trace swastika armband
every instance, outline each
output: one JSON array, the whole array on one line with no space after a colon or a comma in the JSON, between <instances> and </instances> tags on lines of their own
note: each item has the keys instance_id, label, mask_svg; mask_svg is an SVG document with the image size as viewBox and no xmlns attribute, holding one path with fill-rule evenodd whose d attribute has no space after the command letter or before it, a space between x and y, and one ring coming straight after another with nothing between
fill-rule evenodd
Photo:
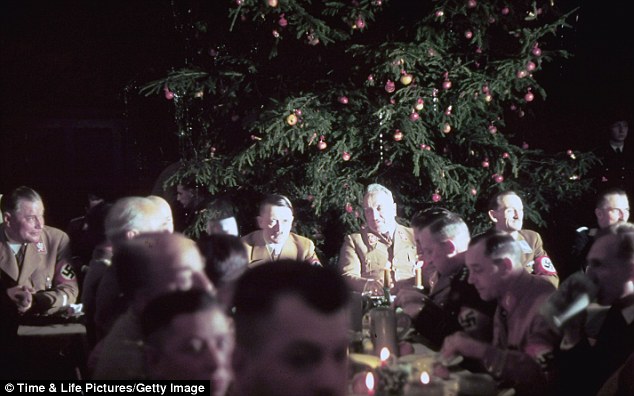
<instances>
[{"instance_id":1,"label":"swastika armband","mask_svg":"<svg viewBox=\"0 0 634 396\"><path fill-rule=\"evenodd\" d=\"M66 263L58 263L54 280L55 280L54 284L65 283L76 282L76 275L74 270L70 264Z\"/></svg>"},{"instance_id":2,"label":"swastika armband","mask_svg":"<svg viewBox=\"0 0 634 396\"><path fill-rule=\"evenodd\" d=\"M557 272L551 260L548 256L539 256L534 261L533 270L533 274L538 275L556 276Z\"/></svg>"}]
</instances>

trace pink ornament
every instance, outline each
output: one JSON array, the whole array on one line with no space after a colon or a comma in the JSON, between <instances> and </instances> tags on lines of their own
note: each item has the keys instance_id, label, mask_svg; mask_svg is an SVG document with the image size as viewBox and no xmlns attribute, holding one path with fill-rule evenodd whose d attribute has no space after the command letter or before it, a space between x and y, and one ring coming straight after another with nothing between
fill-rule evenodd
<instances>
[{"instance_id":1,"label":"pink ornament","mask_svg":"<svg viewBox=\"0 0 634 396\"><path fill-rule=\"evenodd\" d=\"M482 91L483 93L487 93L489 92L489 88L488 85L483 85L482 87Z\"/></svg>"},{"instance_id":2,"label":"pink ornament","mask_svg":"<svg viewBox=\"0 0 634 396\"><path fill-rule=\"evenodd\" d=\"M485 161L482 161L481 165L483 166L481 167L487 168L491 165L489 164L488 160L484 160Z\"/></svg>"},{"instance_id":3,"label":"pink ornament","mask_svg":"<svg viewBox=\"0 0 634 396\"><path fill-rule=\"evenodd\" d=\"M525 149L525 150L529 148L529 144L527 142L523 142L521 147L523 148L521 149Z\"/></svg>"},{"instance_id":4,"label":"pink ornament","mask_svg":"<svg viewBox=\"0 0 634 396\"><path fill-rule=\"evenodd\" d=\"M525 94L524 98L526 102L530 102L534 100L534 94L530 91Z\"/></svg>"},{"instance_id":5,"label":"pink ornament","mask_svg":"<svg viewBox=\"0 0 634 396\"><path fill-rule=\"evenodd\" d=\"M436 193L434 193L431 198L433 202L439 202L442 198L440 194Z\"/></svg>"},{"instance_id":6,"label":"pink ornament","mask_svg":"<svg viewBox=\"0 0 634 396\"><path fill-rule=\"evenodd\" d=\"M529 73L525 70L519 70L516 75L517 75L518 78L523 78L527 76L528 74Z\"/></svg>"},{"instance_id":7,"label":"pink ornament","mask_svg":"<svg viewBox=\"0 0 634 396\"><path fill-rule=\"evenodd\" d=\"M369 76L368 74L367 80L372 82L373 80L374 82L374 78L372 74L370 74Z\"/></svg>"},{"instance_id":8,"label":"pink ornament","mask_svg":"<svg viewBox=\"0 0 634 396\"><path fill-rule=\"evenodd\" d=\"M327 147L327 143L325 142L326 141L320 140L317 145L318 149L321 150L325 150Z\"/></svg>"},{"instance_id":9,"label":"pink ornament","mask_svg":"<svg viewBox=\"0 0 634 396\"><path fill-rule=\"evenodd\" d=\"M420 111L424 109L424 100L422 98L418 98L415 106L415 110Z\"/></svg>"},{"instance_id":10,"label":"pink ornament","mask_svg":"<svg viewBox=\"0 0 634 396\"><path fill-rule=\"evenodd\" d=\"M504 177L502 175L496 174L492 176L494 177L493 178L496 183L500 183L504 181Z\"/></svg>"},{"instance_id":11,"label":"pink ornament","mask_svg":"<svg viewBox=\"0 0 634 396\"><path fill-rule=\"evenodd\" d=\"M272 34L274 38L278 38L280 37L280 33L275 29L273 29L272 32Z\"/></svg>"},{"instance_id":12,"label":"pink ornament","mask_svg":"<svg viewBox=\"0 0 634 396\"><path fill-rule=\"evenodd\" d=\"M471 39L473 36L473 32L468 30L466 31L465 31L464 35L466 39Z\"/></svg>"},{"instance_id":13,"label":"pink ornament","mask_svg":"<svg viewBox=\"0 0 634 396\"><path fill-rule=\"evenodd\" d=\"M395 132L393 137L396 142L397 140L397 142L402 140L404 136L402 132L401 131L397 129Z\"/></svg>"},{"instance_id":14,"label":"pink ornament","mask_svg":"<svg viewBox=\"0 0 634 396\"><path fill-rule=\"evenodd\" d=\"M446 134L450 133L452 128L451 129L451 125L449 123L445 123L442 129L442 132Z\"/></svg>"},{"instance_id":15,"label":"pink ornament","mask_svg":"<svg viewBox=\"0 0 634 396\"><path fill-rule=\"evenodd\" d=\"M503 15L507 15L511 12L510 11L509 7L504 7L503 9L502 7L501 14Z\"/></svg>"},{"instance_id":16,"label":"pink ornament","mask_svg":"<svg viewBox=\"0 0 634 396\"><path fill-rule=\"evenodd\" d=\"M493 134L497 133L497 127L494 125L489 125L488 129L489 133Z\"/></svg>"},{"instance_id":17,"label":"pink ornament","mask_svg":"<svg viewBox=\"0 0 634 396\"><path fill-rule=\"evenodd\" d=\"M423 150L425 150L427 146L426 144L420 144L420 148Z\"/></svg>"},{"instance_id":18,"label":"pink ornament","mask_svg":"<svg viewBox=\"0 0 634 396\"><path fill-rule=\"evenodd\" d=\"M534 62L530 61L526 63L526 70L530 71L534 71L536 68L536 64Z\"/></svg>"},{"instance_id":19,"label":"pink ornament","mask_svg":"<svg viewBox=\"0 0 634 396\"><path fill-rule=\"evenodd\" d=\"M296 116L301 117L302 115L303 114L301 109L294 109L294 113Z\"/></svg>"},{"instance_id":20,"label":"pink ornament","mask_svg":"<svg viewBox=\"0 0 634 396\"><path fill-rule=\"evenodd\" d=\"M244 1L245 0L235 0L236 5L240 6L243 5Z\"/></svg>"},{"instance_id":21,"label":"pink ornament","mask_svg":"<svg viewBox=\"0 0 634 396\"><path fill-rule=\"evenodd\" d=\"M278 21L278 25L281 27L286 27L288 24L288 22L285 17L285 14L281 14L279 19Z\"/></svg>"},{"instance_id":22,"label":"pink ornament","mask_svg":"<svg viewBox=\"0 0 634 396\"><path fill-rule=\"evenodd\" d=\"M448 90L452 87L452 84L450 80L445 80L442 85L443 89Z\"/></svg>"},{"instance_id":23,"label":"pink ornament","mask_svg":"<svg viewBox=\"0 0 634 396\"><path fill-rule=\"evenodd\" d=\"M393 93L395 90L395 84L391 80L387 80L386 84L385 85L385 91L389 93Z\"/></svg>"},{"instance_id":24,"label":"pink ornament","mask_svg":"<svg viewBox=\"0 0 634 396\"><path fill-rule=\"evenodd\" d=\"M542 50L536 45L531 51L533 55L538 57L541 56L542 52Z\"/></svg>"},{"instance_id":25,"label":"pink ornament","mask_svg":"<svg viewBox=\"0 0 634 396\"><path fill-rule=\"evenodd\" d=\"M356 28L360 29L364 29L365 25L365 21L360 17L356 19L355 24Z\"/></svg>"},{"instance_id":26,"label":"pink ornament","mask_svg":"<svg viewBox=\"0 0 634 396\"><path fill-rule=\"evenodd\" d=\"M165 89L164 94L165 98L168 100L172 100L174 97L174 93L167 89Z\"/></svg>"},{"instance_id":27,"label":"pink ornament","mask_svg":"<svg viewBox=\"0 0 634 396\"><path fill-rule=\"evenodd\" d=\"M415 121L414 122L420 119L420 115L416 112L412 112L409 117L411 121Z\"/></svg>"},{"instance_id":28,"label":"pink ornament","mask_svg":"<svg viewBox=\"0 0 634 396\"><path fill-rule=\"evenodd\" d=\"M438 10L435 12L435 16L438 18L442 17L443 15L444 17L444 11L440 10Z\"/></svg>"},{"instance_id":29,"label":"pink ornament","mask_svg":"<svg viewBox=\"0 0 634 396\"><path fill-rule=\"evenodd\" d=\"M342 155L342 159L345 161L349 161L351 157L350 153L345 151L344 151Z\"/></svg>"},{"instance_id":30,"label":"pink ornament","mask_svg":"<svg viewBox=\"0 0 634 396\"><path fill-rule=\"evenodd\" d=\"M477 189L473 188L472 187L470 191L471 195L476 196L477 194Z\"/></svg>"},{"instance_id":31,"label":"pink ornament","mask_svg":"<svg viewBox=\"0 0 634 396\"><path fill-rule=\"evenodd\" d=\"M344 96L340 96L338 99L338 101L342 104L348 104L349 102L349 101L348 97Z\"/></svg>"},{"instance_id":32,"label":"pink ornament","mask_svg":"<svg viewBox=\"0 0 634 396\"><path fill-rule=\"evenodd\" d=\"M477 1L475 0L468 0L467 5L469 8L473 8L477 6Z\"/></svg>"},{"instance_id":33,"label":"pink ornament","mask_svg":"<svg viewBox=\"0 0 634 396\"><path fill-rule=\"evenodd\" d=\"M353 209L353 207L351 203L346 203L345 206L345 211L348 213L352 213Z\"/></svg>"}]
</instances>

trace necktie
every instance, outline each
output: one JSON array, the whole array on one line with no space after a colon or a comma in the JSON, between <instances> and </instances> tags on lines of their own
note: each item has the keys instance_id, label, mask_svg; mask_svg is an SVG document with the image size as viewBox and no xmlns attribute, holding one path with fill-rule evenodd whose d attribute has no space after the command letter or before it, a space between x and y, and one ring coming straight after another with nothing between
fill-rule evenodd
<instances>
[{"instance_id":1,"label":"necktie","mask_svg":"<svg viewBox=\"0 0 634 396\"><path fill-rule=\"evenodd\" d=\"M21 269L24 259L26 247L27 246L26 244L22 244L15 256L17 261L18 268L20 268Z\"/></svg>"}]
</instances>

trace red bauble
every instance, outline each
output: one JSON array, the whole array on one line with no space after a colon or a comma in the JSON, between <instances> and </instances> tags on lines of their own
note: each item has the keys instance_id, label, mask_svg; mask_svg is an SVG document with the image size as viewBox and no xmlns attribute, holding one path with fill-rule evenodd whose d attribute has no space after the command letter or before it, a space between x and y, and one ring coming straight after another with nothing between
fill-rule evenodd
<instances>
[{"instance_id":1,"label":"red bauble","mask_svg":"<svg viewBox=\"0 0 634 396\"><path fill-rule=\"evenodd\" d=\"M409 117L411 121L415 122L416 121L420 119L420 115L416 112L412 112Z\"/></svg>"},{"instance_id":2,"label":"red bauble","mask_svg":"<svg viewBox=\"0 0 634 396\"><path fill-rule=\"evenodd\" d=\"M433 202L439 202L442 198L440 194L436 193L434 193L431 198Z\"/></svg>"},{"instance_id":3,"label":"red bauble","mask_svg":"<svg viewBox=\"0 0 634 396\"><path fill-rule=\"evenodd\" d=\"M530 91L525 94L524 98L526 102L530 102L534 100L534 94Z\"/></svg>"},{"instance_id":4,"label":"red bauble","mask_svg":"<svg viewBox=\"0 0 634 396\"><path fill-rule=\"evenodd\" d=\"M351 157L350 153L345 151L344 151L342 155L342 159L345 161L349 161Z\"/></svg>"},{"instance_id":5,"label":"red bauble","mask_svg":"<svg viewBox=\"0 0 634 396\"><path fill-rule=\"evenodd\" d=\"M511 12L510 11L509 7L504 7L503 9L502 7L501 14L503 15L507 15Z\"/></svg>"},{"instance_id":6,"label":"red bauble","mask_svg":"<svg viewBox=\"0 0 634 396\"><path fill-rule=\"evenodd\" d=\"M360 17L356 19L355 23L355 27L359 29L364 29L365 25L365 21Z\"/></svg>"},{"instance_id":7,"label":"red bauble","mask_svg":"<svg viewBox=\"0 0 634 396\"><path fill-rule=\"evenodd\" d=\"M476 7L477 3L477 1L475 0L468 0L467 5L469 8L473 8Z\"/></svg>"},{"instance_id":8,"label":"red bauble","mask_svg":"<svg viewBox=\"0 0 634 396\"><path fill-rule=\"evenodd\" d=\"M168 100L172 100L174 97L174 93L170 91L167 89L165 89L164 92L165 98Z\"/></svg>"},{"instance_id":9,"label":"red bauble","mask_svg":"<svg viewBox=\"0 0 634 396\"><path fill-rule=\"evenodd\" d=\"M511 156L510 155L508 152L504 152L502 156L502 158L507 159Z\"/></svg>"},{"instance_id":10,"label":"red bauble","mask_svg":"<svg viewBox=\"0 0 634 396\"><path fill-rule=\"evenodd\" d=\"M528 72L527 71L522 69L523 70L519 70L516 75L517 75L518 78L523 78L527 76L528 74Z\"/></svg>"},{"instance_id":11,"label":"red bauble","mask_svg":"<svg viewBox=\"0 0 634 396\"><path fill-rule=\"evenodd\" d=\"M281 14L279 19L278 21L278 25L281 27L286 27L288 24L288 22L285 17L285 14Z\"/></svg>"},{"instance_id":12,"label":"red bauble","mask_svg":"<svg viewBox=\"0 0 634 396\"><path fill-rule=\"evenodd\" d=\"M450 80L445 80L442 85L443 89L448 90L452 87L452 84Z\"/></svg>"},{"instance_id":13,"label":"red bauble","mask_svg":"<svg viewBox=\"0 0 634 396\"><path fill-rule=\"evenodd\" d=\"M349 102L349 101L348 97L344 96L342 96L338 98L338 101L342 104L348 104Z\"/></svg>"},{"instance_id":14,"label":"red bauble","mask_svg":"<svg viewBox=\"0 0 634 396\"><path fill-rule=\"evenodd\" d=\"M530 61L526 63L526 70L530 71L534 71L536 68L536 64L534 62Z\"/></svg>"},{"instance_id":15,"label":"red bauble","mask_svg":"<svg viewBox=\"0 0 634 396\"><path fill-rule=\"evenodd\" d=\"M473 188L472 187L470 191L471 195L476 196L477 194L477 189Z\"/></svg>"},{"instance_id":16,"label":"red bauble","mask_svg":"<svg viewBox=\"0 0 634 396\"><path fill-rule=\"evenodd\" d=\"M489 125L488 130L491 134L493 134L497 133L497 127L493 125Z\"/></svg>"},{"instance_id":17,"label":"red bauble","mask_svg":"<svg viewBox=\"0 0 634 396\"><path fill-rule=\"evenodd\" d=\"M321 150L325 150L327 147L327 143L325 142L326 141L320 140L317 145L318 149Z\"/></svg>"},{"instance_id":18,"label":"red bauble","mask_svg":"<svg viewBox=\"0 0 634 396\"><path fill-rule=\"evenodd\" d=\"M473 36L473 32L468 30L469 31L465 31L464 35L466 39L471 39Z\"/></svg>"},{"instance_id":19,"label":"red bauble","mask_svg":"<svg viewBox=\"0 0 634 396\"><path fill-rule=\"evenodd\" d=\"M485 161L482 161L481 165L483 166L481 167L487 168L491 165L489 164L488 160L484 160Z\"/></svg>"},{"instance_id":20,"label":"red bauble","mask_svg":"<svg viewBox=\"0 0 634 396\"><path fill-rule=\"evenodd\" d=\"M494 174L493 177L493 178L496 183L500 183L504 181L504 177L503 176L498 174Z\"/></svg>"},{"instance_id":21,"label":"red bauble","mask_svg":"<svg viewBox=\"0 0 634 396\"><path fill-rule=\"evenodd\" d=\"M400 141L402 140L404 135L403 134L401 131L397 129L395 132L393 137L395 141Z\"/></svg>"},{"instance_id":22,"label":"red bauble","mask_svg":"<svg viewBox=\"0 0 634 396\"><path fill-rule=\"evenodd\" d=\"M348 213L352 213L353 209L353 207L351 203L346 203L345 206L345 211Z\"/></svg>"},{"instance_id":23,"label":"red bauble","mask_svg":"<svg viewBox=\"0 0 634 396\"><path fill-rule=\"evenodd\" d=\"M387 80L386 84L385 85L385 91L389 93L393 93L395 90L395 84L391 80Z\"/></svg>"},{"instance_id":24,"label":"red bauble","mask_svg":"<svg viewBox=\"0 0 634 396\"><path fill-rule=\"evenodd\" d=\"M538 57L541 56L542 52L542 51L537 45L532 49L532 53L533 55Z\"/></svg>"}]
</instances>

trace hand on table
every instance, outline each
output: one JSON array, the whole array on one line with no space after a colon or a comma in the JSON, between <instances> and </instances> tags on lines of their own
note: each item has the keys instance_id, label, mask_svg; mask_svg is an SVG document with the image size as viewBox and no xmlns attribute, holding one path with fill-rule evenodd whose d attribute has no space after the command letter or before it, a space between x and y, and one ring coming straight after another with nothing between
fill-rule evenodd
<instances>
[{"instance_id":1,"label":"hand on table","mask_svg":"<svg viewBox=\"0 0 634 396\"><path fill-rule=\"evenodd\" d=\"M398 293L394 301L394 305L401 308L406 314L412 318L415 318L419 314L422 309L424 305L423 295L418 289L408 288L402 288Z\"/></svg>"},{"instance_id":2,"label":"hand on table","mask_svg":"<svg viewBox=\"0 0 634 396\"><path fill-rule=\"evenodd\" d=\"M440 351L440 358L444 361L448 362L459 356L483 360L488 345L472 338L463 332L457 332L446 337Z\"/></svg>"},{"instance_id":3,"label":"hand on table","mask_svg":"<svg viewBox=\"0 0 634 396\"><path fill-rule=\"evenodd\" d=\"M26 286L22 285L18 285L7 289L7 294L12 301L16 304L18 312L22 314L29 310L32 306L33 298L32 296L35 291L33 288Z\"/></svg>"}]
</instances>

